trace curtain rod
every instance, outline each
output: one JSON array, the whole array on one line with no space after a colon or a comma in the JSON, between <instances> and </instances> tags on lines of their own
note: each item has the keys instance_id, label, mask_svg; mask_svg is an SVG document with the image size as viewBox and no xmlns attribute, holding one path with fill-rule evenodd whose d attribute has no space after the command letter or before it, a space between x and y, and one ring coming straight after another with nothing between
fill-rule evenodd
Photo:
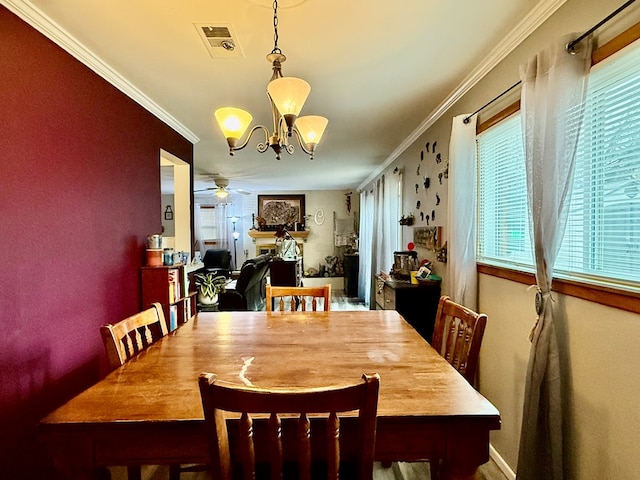
<instances>
[{"instance_id":1,"label":"curtain rod","mask_svg":"<svg viewBox=\"0 0 640 480\"><path fill-rule=\"evenodd\" d=\"M569 42L566 48L569 53L575 53L574 49L575 45L599 28L601 26L616 16L625 9L637 0L629 0L609 15L602 20L573 41Z\"/></svg>"},{"instance_id":2,"label":"curtain rod","mask_svg":"<svg viewBox=\"0 0 640 480\"><path fill-rule=\"evenodd\" d=\"M469 115L465 118L463 120L464 123L467 124L469 123L471 117L472 117L490 105L509 92L516 87L521 84L521 81L519 81L513 85L494 98L478 109Z\"/></svg>"},{"instance_id":3,"label":"curtain rod","mask_svg":"<svg viewBox=\"0 0 640 480\"><path fill-rule=\"evenodd\" d=\"M575 53L575 46L581 41L600 27L616 16L636 1L637 0L629 0L580 36L567 44L566 49L569 53L574 54ZM466 117L463 121L467 125L469 122L471 117L472 117L490 105L522 83L519 81L513 85L478 109Z\"/></svg>"}]
</instances>

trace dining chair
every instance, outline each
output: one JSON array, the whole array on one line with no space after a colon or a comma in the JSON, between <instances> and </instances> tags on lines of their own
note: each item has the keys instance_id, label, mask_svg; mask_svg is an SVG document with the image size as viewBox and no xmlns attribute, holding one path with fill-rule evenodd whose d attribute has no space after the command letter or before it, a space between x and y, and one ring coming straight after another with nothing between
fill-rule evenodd
<instances>
[{"instance_id":1,"label":"dining chair","mask_svg":"<svg viewBox=\"0 0 640 480\"><path fill-rule=\"evenodd\" d=\"M318 299L323 298L322 306L324 311L330 311L331 295L331 283L320 287L302 287L280 286L273 286L267 283L266 288L266 310L269 312L274 310L277 305L282 312L287 310L294 311L298 310L307 311L310 306L312 311L316 311L318 306ZM285 301L287 299L291 300L289 302Z\"/></svg>"},{"instance_id":2,"label":"dining chair","mask_svg":"<svg viewBox=\"0 0 640 480\"><path fill-rule=\"evenodd\" d=\"M168 331L161 303L153 303L150 308L135 314L115 324L101 326L100 331L111 369L118 368L158 339L166 335Z\"/></svg>"},{"instance_id":3,"label":"dining chair","mask_svg":"<svg viewBox=\"0 0 640 480\"><path fill-rule=\"evenodd\" d=\"M153 303L150 308L135 314L115 324L101 326L100 331L108 358L111 369L120 367L154 342L167 335L168 330L161 303ZM181 472L203 471L207 468L202 465L194 465L184 466L173 464L169 466L169 480L179 480ZM127 466L127 480L140 480L142 476L140 466Z\"/></svg>"},{"instance_id":4,"label":"dining chair","mask_svg":"<svg viewBox=\"0 0 640 480\"><path fill-rule=\"evenodd\" d=\"M442 356L475 388L479 354L488 315L477 313L451 300L449 296L440 296L437 311L431 345ZM431 479L436 480L442 478L442 459L429 459Z\"/></svg>"},{"instance_id":5,"label":"dining chair","mask_svg":"<svg viewBox=\"0 0 640 480\"><path fill-rule=\"evenodd\" d=\"M487 320L487 314L480 314L452 301L446 294L440 298L436 315L434 330L432 340L432 347L438 351L470 384L475 385L479 354Z\"/></svg>"},{"instance_id":6,"label":"dining chair","mask_svg":"<svg viewBox=\"0 0 640 480\"><path fill-rule=\"evenodd\" d=\"M301 480L317 479L320 471L326 470L326 478L338 479L338 473L350 459L357 470L343 477L372 480L378 395L380 378L378 374L363 375L360 381L348 385L319 388L270 389L222 382L213 373L202 373L198 378L205 420L205 433L209 447L212 476L217 480L230 480L240 473L242 478L256 478L256 471L270 474L269 478L283 478L283 473L290 473ZM352 439L339 424L354 420L358 426ZM341 458L341 445L344 441L355 457ZM318 445L325 454L320 459L313 455ZM352 412L349 419L344 416L344 412ZM322 436L321 444L315 443ZM289 458L296 458L291 464Z\"/></svg>"}]
</instances>

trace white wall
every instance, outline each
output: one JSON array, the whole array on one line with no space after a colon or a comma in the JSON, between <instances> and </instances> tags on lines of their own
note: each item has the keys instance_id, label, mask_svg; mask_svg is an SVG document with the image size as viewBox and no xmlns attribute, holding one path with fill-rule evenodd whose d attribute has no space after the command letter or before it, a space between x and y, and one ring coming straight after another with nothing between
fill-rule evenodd
<instances>
[{"instance_id":1,"label":"white wall","mask_svg":"<svg viewBox=\"0 0 640 480\"><path fill-rule=\"evenodd\" d=\"M168 205L173 213L175 208L174 203L174 194L162 194L161 197L162 206L161 210L161 214L163 230L162 233L163 237L175 237L175 222L173 217L169 220L165 218L165 211Z\"/></svg>"},{"instance_id":2,"label":"white wall","mask_svg":"<svg viewBox=\"0 0 640 480\"><path fill-rule=\"evenodd\" d=\"M351 197L351 213L346 212L346 191L340 190L332 191L312 191L300 192L305 194L306 213L311 216L307 223L310 229L310 233L305 243L304 250L304 263L305 269L312 267L317 269L321 263L325 264L325 256L334 255L334 239L333 235L334 223L334 212L338 218L351 218L358 222L359 208L359 196L353 189ZM320 209L324 210L324 223L318 226L314 221L313 216Z\"/></svg>"},{"instance_id":3,"label":"white wall","mask_svg":"<svg viewBox=\"0 0 640 480\"><path fill-rule=\"evenodd\" d=\"M563 358L566 401L565 449L566 459L565 478L571 480L622 479L640 479L637 461L640 456L640 413L637 406L640 398L640 381L636 370L640 360L640 316L617 309L563 295L555 294ZM502 429L491 433L491 440L494 447L512 469L516 470L526 367L530 346L528 335L535 320L533 293L525 285L481 274L479 281L479 309L487 313L489 318L480 357L480 391L499 408L502 419ZM560 9L451 108L390 166L405 168L405 209L415 211L416 166L427 141L437 141L444 157L448 158L448 147L452 118L457 115L472 112L518 81L518 66L554 39L571 32L583 33L621 5L621 0L568 0ZM640 5L635 5L596 33L596 45L602 44L640 20ZM519 97L519 88L479 115L479 121L485 120ZM443 276L443 294L449 291L446 269L436 263L437 273ZM445 215L436 210L436 222L444 227L445 240L447 236ZM403 231L403 244L412 239L412 229L405 227ZM419 250L420 256L428 256L430 252Z\"/></svg>"},{"instance_id":4,"label":"white wall","mask_svg":"<svg viewBox=\"0 0 640 480\"><path fill-rule=\"evenodd\" d=\"M270 192L260 193L265 195L284 194L305 194L305 214L311 216L307 221L309 234L306 240L302 242L304 267L306 269L313 267L317 269L321 263L325 264L325 256L334 255L333 219L335 211L337 218L354 218L357 226L359 219L359 196L355 190L339 190ZM248 254L247 258L253 258L256 253L256 246L259 242L264 243L273 243L273 241L265 240L254 241L248 234L251 224L251 213L257 214L257 194L241 197L243 218L242 231L238 223L238 229L242 232L238 244L238 255L240 260L240 250L246 250ZM314 220L315 213L320 210L324 211L324 223L318 225ZM351 191L351 211L347 212L346 201L346 194Z\"/></svg>"}]
</instances>

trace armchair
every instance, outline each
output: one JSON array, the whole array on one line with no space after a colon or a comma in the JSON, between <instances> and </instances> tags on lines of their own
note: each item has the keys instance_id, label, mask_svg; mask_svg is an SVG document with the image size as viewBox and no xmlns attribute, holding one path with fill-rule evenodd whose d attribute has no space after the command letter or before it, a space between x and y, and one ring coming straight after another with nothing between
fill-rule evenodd
<instances>
[{"instance_id":1,"label":"armchair","mask_svg":"<svg viewBox=\"0 0 640 480\"><path fill-rule=\"evenodd\" d=\"M235 289L227 288L226 291L219 294L218 311L259 311L265 309L266 284L266 280L272 254L264 254L251 259L246 260L242 266L239 276L237 280Z\"/></svg>"},{"instance_id":2,"label":"armchair","mask_svg":"<svg viewBox=\"0 0 640 480\"><path fill-rule=\"evenodd\" d=\"M228 278L231 272L231 255L230 251L222 249L207 249L203 258L204 268L204 272L209 273L213 273L216 275L222 275Z\"/></svg>"}]
</instances>

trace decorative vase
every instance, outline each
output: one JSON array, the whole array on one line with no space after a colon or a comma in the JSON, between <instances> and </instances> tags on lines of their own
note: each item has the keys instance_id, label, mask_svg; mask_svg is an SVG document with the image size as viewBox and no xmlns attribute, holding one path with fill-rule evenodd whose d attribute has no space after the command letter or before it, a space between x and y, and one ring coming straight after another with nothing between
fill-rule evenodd
<instances>
[{"instance_id":1,"label":"decorative vase","mask_svg":"<svg viewBox=\"0 0 640 480\"><path fill-rule=\"evenodd\" d=\"M198 295L198 301L200 304L207 305L212 305L217 303L218 301L218 295L217 293L212 296L206 296L199 292Z\"/></svg>"}]
</instances>

